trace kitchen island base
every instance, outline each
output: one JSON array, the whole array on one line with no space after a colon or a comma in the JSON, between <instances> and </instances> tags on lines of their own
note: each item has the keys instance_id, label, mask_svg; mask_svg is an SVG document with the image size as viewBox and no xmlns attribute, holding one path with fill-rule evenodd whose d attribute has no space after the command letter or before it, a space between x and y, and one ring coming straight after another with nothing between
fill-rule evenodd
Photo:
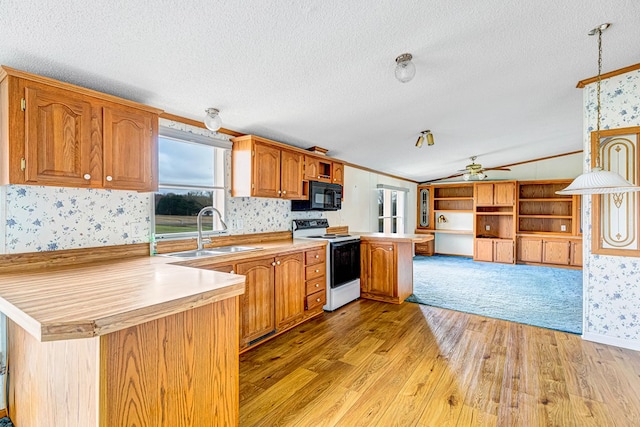
<instances>
[{"instance_id":1,"label":"kitchen island base","mask_svg":"<svg viewBox=\"0 0 640 427\"><path fill-rule=\"evenodd\" d=\"M10 386L9 395L9 414L16 426L63 425L69 427L136 425L142 427L224 425L237 425L239 401L238 378L238 297L233 297L93 338L41 342L12 321L8 320L8 337Z\"/></svg>"}]
</instances>

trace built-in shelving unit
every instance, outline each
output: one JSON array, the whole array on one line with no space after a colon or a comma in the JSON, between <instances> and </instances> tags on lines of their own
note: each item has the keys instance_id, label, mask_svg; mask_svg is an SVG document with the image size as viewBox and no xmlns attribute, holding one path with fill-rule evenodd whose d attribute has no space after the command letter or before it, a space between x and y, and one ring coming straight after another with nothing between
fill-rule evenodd
<instances>
[{"instance_id":1,"label":"built-in shelving unit","mask_svg":"<svg viewBox=\"0 0 640 427\"><path fill-rule=\"evenodd\" d=\"M515 263L515 215L516 181L502 181L500 182L486 182L474 184L475 215L474 228L474 260L490 262Z\"/></svg>"}]
</instances>

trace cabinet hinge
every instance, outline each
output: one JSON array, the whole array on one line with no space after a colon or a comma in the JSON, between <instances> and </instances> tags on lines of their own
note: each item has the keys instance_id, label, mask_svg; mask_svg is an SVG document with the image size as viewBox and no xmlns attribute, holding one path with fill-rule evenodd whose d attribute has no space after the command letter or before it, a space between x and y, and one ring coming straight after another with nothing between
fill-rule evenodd
<instances>
[{"instance_id":1,"label":"cabinet hinge","mask_svg":"<svg viewBox=\"0 0 640 427\"><path fill-rule=\"evenodd\" d=\"M25 158L21 158L21 170L24 171L25 171L26 167L26 162Z\"/></svg>"},{"instance_id":2,"label":"cabinet hinge","mask_svg":"<svg viewBox=\"0 0 640 427\"><path fill-rule=\"evenodd\" d=\"M21 110L24 111L26 110L26 100L25 98L21 98Z\"/></svg>"}]
</instances>

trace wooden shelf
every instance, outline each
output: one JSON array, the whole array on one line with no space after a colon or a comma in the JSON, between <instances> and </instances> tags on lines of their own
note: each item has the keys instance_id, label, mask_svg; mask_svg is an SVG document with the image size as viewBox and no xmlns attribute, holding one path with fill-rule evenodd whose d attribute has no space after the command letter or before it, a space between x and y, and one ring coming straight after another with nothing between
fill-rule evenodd
<instances>
[{"instance_id":1,"label":"wooden shelf","mask_svg":"<svg viewBox=\"0 0 640 427\"><path fill-rule=\"evenodd\" d=\"M456 213L454 212L461 213L467 213L472 214L474 210L470 209L434 209L434 212L450 212Z\"/></svg>"},{"instance_id":2,"label":"wooden shelf","mask_svg":"<svg viewBox=\"0 0 640 427\"><path fill-rule=\"evenodd\" d=\"M519 218L530 218L551 219L567 219L571 220L573 216L569 215L546 215L542 214L538 215L521 215L523 214L519 215Z\"/></svg>"},{"instance_id":3,"label":"wooden shelf","mask_svg":"<svg viewBox=\"0 0 640 427\"><path fill-rule=\"evenodd\" d=\"M476 212L475 214L478 216L514 216L513 212Z\"/></svg>"},{"instance_id":4,"label":"wooden shelf","mask_svg":"<svg viewBox=\"0 0 640 427\"><path fill-rule=\"evenodd\" d=\"M442 197L438 198L434 198L434 201L445 200L473 200L473 197Z\"/></svg>"},{"instance_id":5,"label":"wooden shelf","mask_svg":"<svg viewBox=\"0 0 640 427\"><path fill-rule=\"evenodd\" d=\"M452 234L469 235L473 235L473 230L439 230L435 229L437 230L432 230L436 233Z\"/></svg>"},{"instance_id":6,"label":"wooden shelf","mask_svg":"<svg viewBox=\"0 0 640 427\"><path fill-rule=\"evenodd\" d=\"M574 199L565 197L558 197L556 198L520 198L519 201L522 202L560 202L564 201L566 202L570 202Z\"/></svg>"}]
</instances>

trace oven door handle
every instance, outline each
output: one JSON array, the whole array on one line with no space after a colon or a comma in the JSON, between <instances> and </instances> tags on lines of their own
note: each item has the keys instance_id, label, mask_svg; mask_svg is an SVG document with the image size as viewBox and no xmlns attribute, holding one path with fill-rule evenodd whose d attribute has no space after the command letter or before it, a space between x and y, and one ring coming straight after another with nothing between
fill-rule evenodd
<instances>
[{"instance_id":1,"label":"oven door handle","mask_svg":"<svg viewBox=\"0 0 640 427\"><path fill-rule=\"evenodd\" d=\"M361 243L359 239L352 239L354 240L350 240L338 242L330 242L331 247L340 247L348 245L357 244Z\"/></svg>"}]
</instances>

